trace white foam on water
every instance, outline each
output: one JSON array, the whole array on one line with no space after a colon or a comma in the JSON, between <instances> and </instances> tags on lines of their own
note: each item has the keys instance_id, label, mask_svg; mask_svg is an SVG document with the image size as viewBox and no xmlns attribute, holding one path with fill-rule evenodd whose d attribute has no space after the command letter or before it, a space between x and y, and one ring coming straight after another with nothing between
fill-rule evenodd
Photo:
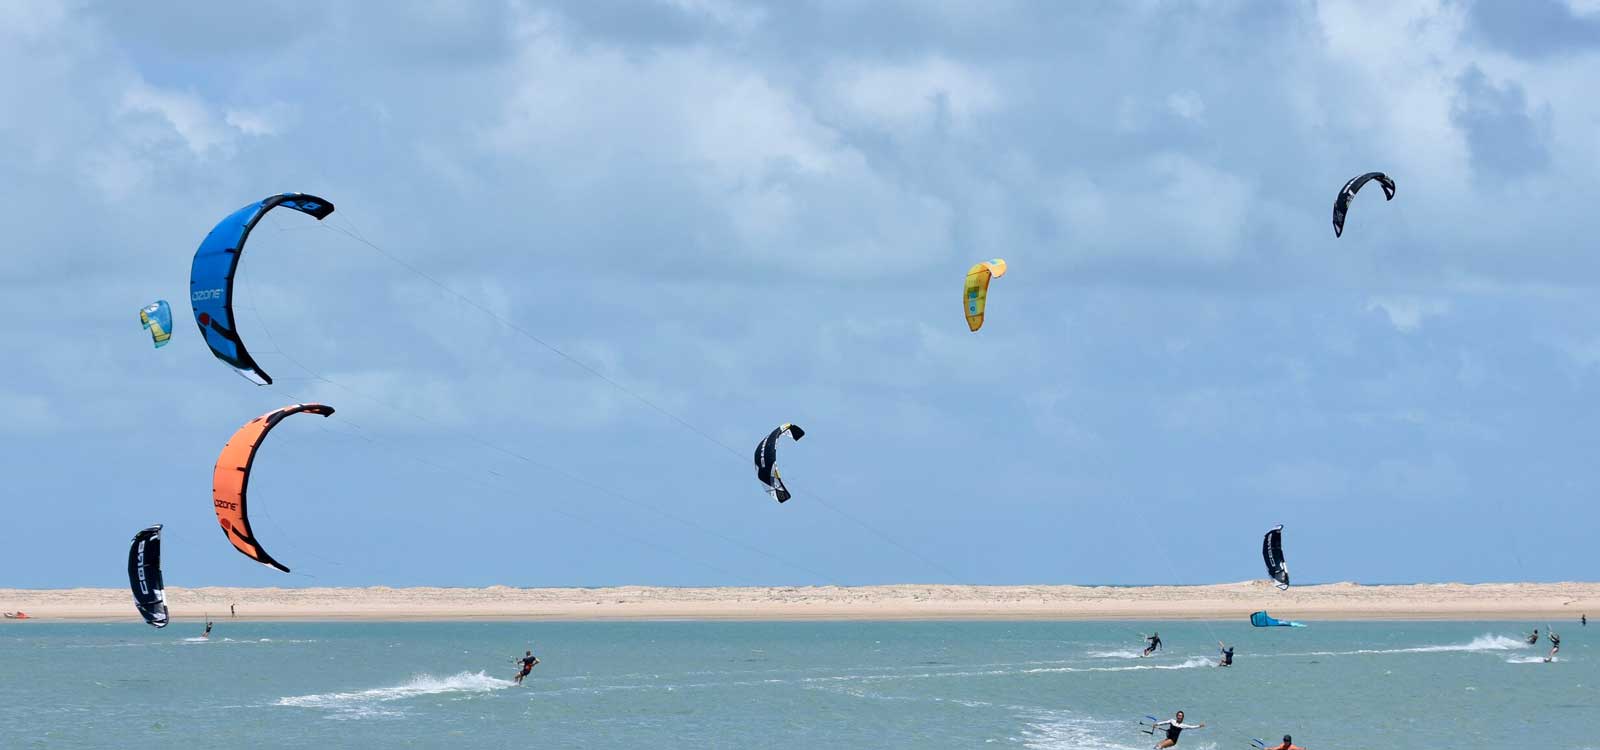
<instances>
[{"instance_id":1,"label":"white foam on water","mask_svg":"<svg viewBox=\"0 0 1600 750\"><path fill-rule=\"evenodd\" d=\"M1155 742L1139 732L1133 721L1112 721L1092 719L1061 711L1030 711L1019 717L1024 723L1018 737L1024 747L1036 750L1147 750Z\"/></svg>"},{"instance_id":2,"label":"white foam on water","mask_svg":"<svg viewBox=\"0 0 1600 750\"><path fill-rule=\"evenodd\" d=\"M1545 663L1545 657L1535 656L1514 656L1506 659L1505 662L1511 664L1520 664L1541 663ZM1559 658L1555 663L1559 663Z\"/></svg>"},{"instance_id":3,"label":"white foam on water","mask_svg":"<svg viewBox=\"0 0 1600 750\"><path fill-rule=\"evenodd\" d=\"M1492 634L1486 634L1477 638L1466 644L1460 644L1418 647L1410 649L1400 649L1395 652L1402 653L1461 652L1499 651L1525 649L1531 646L1523 640Z\"/></svg>"},{"instance_id":4,"label":"white foam on water","mask_svg":"<svg viewBox=\"0 0 1600 750\"><path fill-rule=\"evenodd\" d=\"M382 708L381 704L423 696L458 693L484 693L515 686L513 681L492 677L480 671L458 673L448 677L437 677L426 674L417 675L400 685L355 691L314 694L279 698L273 705L301 708L318 709L333 712L333 718L357 718L404 715L401 711Z\"/></svg>"},{"instance_id":5,"label":"white foam on water","mask_svg":"<svg viewBox=\"0 0 1600 750\"><path fill-rule=\"evenodd\" d=\"M1485 634L1463 644L1447 644L1390 649L1362 649L1347 651L1326 651L1276 654L1276 656L1332 656L1417 653L1468 652L1485 652L1519 650L1531 648L1524 640L1492 634Z\"/></svg>"},{"instance_id":6,"label":"white foam on water","mask_svg":"<svg viewBox=\"0 0 1600 750\"><path fill-rule=\"evenodd\" d=\"M1183 662L1176 664L1159 664L1153 663L1114 667L1098 667L1070 668L1056 671L1092 672L1110 672L1156 670L1174 670L1210 667L1216 666L1216 662L1208 657L1191 657Z\"/></svg>"},{"instance_id":7,"label":"white foam on water","mask_svg":"<svg viewBox=\"0 0 1600 750\"><path fill-rule=\"evenodd\" d=\"M1144 658L1141 651L1127 649L1123 650L1099 651L1090 651L1086 652L1086 656L1093 658L1118 658L1127 659Z\"/></svg>"}]
</instances>

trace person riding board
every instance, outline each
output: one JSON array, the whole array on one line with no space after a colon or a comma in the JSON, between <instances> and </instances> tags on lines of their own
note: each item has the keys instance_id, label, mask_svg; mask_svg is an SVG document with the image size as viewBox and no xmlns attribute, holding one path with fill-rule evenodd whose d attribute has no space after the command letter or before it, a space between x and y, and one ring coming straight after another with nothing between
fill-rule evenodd
<instances>
[{"instance_id":1,"label":"person riding board","mask_svg":"<svg viewBox=\"0 0 1600 750\"><path fill-rule=\"evenodd\" d=\"M1158 633L1153 633L1149 636L1145 636L1149 645L1142 651L1142 656L1147 657L1162 647L1162 643Z\"/></svg>"},{"instance_id":2,"label":"person riding board","mask_svg":"<svg viewBox=\"0 0 1600 750\"><path fill-rule=\"evenodd\" d=\"M538 658L532 655L531 650L527 650L523 658L517 660L520 665L520 669L515 678L515 684L521 685L525 677L530 673L532 668L539 663Z\"/></svg>"},{"instance_id":3,"label":"person riding board","mask_svg":"<svg viewBox=\"0 0 1600 750\"><path fill-rule=\"evenodd\" d=\"M1290 735L1286 734L1283 738L1282 744L1268 748L1263 749L1265 750L1304 750L1306 749L1292 744L1292 739Z\"/></svg>"},{"instance_id":4,"label":"person riding board","mask_svg":"<svg viewBox=\"0 0 1600 750\"><path fill-rule=\"evenodd\" d=\"M1537 644L1539 637L1539 632L1536 627L1529 636L1525 639L1527 644L1532 645Z\"/></svg>"},{"instance_id":5,"label":"person riding board","mask_svg":"<svg viewBox=\"0 0 1600 750\"><path fill-rule=\"evenodd\" d=\"M1166 736L1155 746L1155 750L1162 750L1175 746L1182 731L1186 729L1195 729L1204 728L1206 724L1189 725L1184 723L1185 714L1181 710L1176 712L1174 719L1157 722L1153 727L1156 732L1164 731Z\"/></svg>"},{"instance_id":6,"label":"person riding board","mask_svg":"<svg viewBox=\"0 0 1600 750\"><path fill-rule=\"evenodd\" d=\"M1218 641L1221 654L1221 659L1218 665L1220 667L1231 667L1233 662L1234 652L1234 648L1228 646L1222 642Z\"/></svg>"},{"instance_id":7,"label":"person riding board","mask_svg":"<svg viewBox=\"0 0 1600 750\"><path fill-rule=\"evenodd\" d=\"M1560 648L1560 636L1552 630L1548 632L1547 637L1552 645L1549 655L1545 658L1544 662L1553 662Z\"/></svg>"},{"instance_id":8,"label":"person riding board","mask_svg":"<svg viewBox=\"0 0 1600 750\"><path fill-rule=\"evenodd\" d=\"M213 628L213 622L207 618L204 631L202 638L208 639L211 632Z\"/></svg>"}]
</instances>

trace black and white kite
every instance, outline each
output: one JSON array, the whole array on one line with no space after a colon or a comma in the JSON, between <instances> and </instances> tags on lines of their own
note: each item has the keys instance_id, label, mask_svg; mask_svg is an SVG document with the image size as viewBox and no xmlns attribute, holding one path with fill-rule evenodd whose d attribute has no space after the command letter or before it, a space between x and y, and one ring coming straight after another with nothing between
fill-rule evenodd
<instances>
[{"instance_id":1,"label":"black and white kite","mask_svg":"<svg viewBox=\"0 0 1600 750\"><path fill-rule=\"evenodd\" d=\"M1269 577L1276 581L1276 586L1281 590L1289 589L1290 579L1282 548L1282 525L1278 525L1266 533L1263 540L1262 553Z\"/></svg>"},{"instance_id":2,"label":"black and white kite","mask_svg":"<svg viewBox=\"0 0 1600 750\"><path fill-rule=\"evenodd\" d=\"M800 426L786 423L773 431L757 445L754 455L754 461L758 480L768 487L766 491L780 503L786 502L791 496L784 483L776 466L776 445L780 437L787 431L795 441L801 440L805 433Z\"/></svg>"},{"instance_id":3,"label":"black and white kite","mask_svg":"<svg viewBox=\"0 0 1600 750\"><path fill-rule=\"evenodd\" d=\"M129 555L128 570L131 588L137 608L147 623L157 628L165 627L168 623L168 611L164 598L164 590L160 565L160 533L162 526L158 524L140 531L133 539Z\"/></svg>"},{"instance_id":4,"label":"black and white kite","mask_svg":"<svg viewBox=\"0 0 1600 750\"><path fill-rule=\"evenodd\" d=\"M1374 179L1378 181L1384 192L1387 200L1392 200L1395 194L1396 186L1395 182L1382 172L1369 172L1353 178L1344 185L1336 199L1333 210L1333 221L1336 237L1342 236L1344 226L1349 203L1366 183Z\"/></svg>"}]
</instances>

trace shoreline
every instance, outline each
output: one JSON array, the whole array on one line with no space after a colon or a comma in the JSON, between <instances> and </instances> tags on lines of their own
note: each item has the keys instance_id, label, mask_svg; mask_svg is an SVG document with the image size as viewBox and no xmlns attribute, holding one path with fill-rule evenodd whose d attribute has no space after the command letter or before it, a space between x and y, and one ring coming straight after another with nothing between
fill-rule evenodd
<instances>
[{"instance_id":1,"label":"shoreline","mask_svg":"<svg viewBox=\"0 0 1600 750\"><path fill-rule=\"evenodd\" d=\"M1282 619L1335 621L1434 620L1575 620L1584 613L1600 614L1600 583L1385 584L1372 586L1349 583L1307 585L1280 592L1264 580L1235 583L1185 586L1087 586L1053 585L989 586L911 584L864 586L670 588L634 586L599 588L389 588L167 588L166 595L173 621L229 620L229 604L238 604L238 619L256 621L617 621L640 620L806 621L1017 620L1242 620L1255 610L1265 610ZM27 612L30 620L0 620L1 625L40 621L97 622L138 621L130 593L123 588L81 588L73 589L0 589L0 610Z\"/></svg>"}]
</instances>

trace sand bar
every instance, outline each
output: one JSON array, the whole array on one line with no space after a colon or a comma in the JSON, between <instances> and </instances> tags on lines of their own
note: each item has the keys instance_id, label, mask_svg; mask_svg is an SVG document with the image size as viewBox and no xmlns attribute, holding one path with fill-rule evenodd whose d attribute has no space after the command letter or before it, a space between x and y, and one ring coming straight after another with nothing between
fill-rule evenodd
<instances>
[{"instance_id":1,"label":"sand bar","mask_svg":"<svg viewBox=\"0 0 1600 750\"><path fill-rule=\"evenodd\" d=\"M169 588L165 591L175 619L228 616L229 604L237 604L239 618L301 620L459 620L482 619L573 620L664 619L777 620L1036 619L1042 620L1149 619L1235 619L1264 608L1276 617L1312 620L1375 620L1392 619L1565 621L1584 613L1600 615L1600 583L1362 585L1351 583L1299 586L1282 593L1263 581L1201 586L1096 587L1052 585L994 586L941 585L679 588L629 586L606 588L280 588ZM128 590L82 588L58 590L0 589L0 611L23 611L43 621L111 621L136 617Z\"/></svg>"}]
</instances>

